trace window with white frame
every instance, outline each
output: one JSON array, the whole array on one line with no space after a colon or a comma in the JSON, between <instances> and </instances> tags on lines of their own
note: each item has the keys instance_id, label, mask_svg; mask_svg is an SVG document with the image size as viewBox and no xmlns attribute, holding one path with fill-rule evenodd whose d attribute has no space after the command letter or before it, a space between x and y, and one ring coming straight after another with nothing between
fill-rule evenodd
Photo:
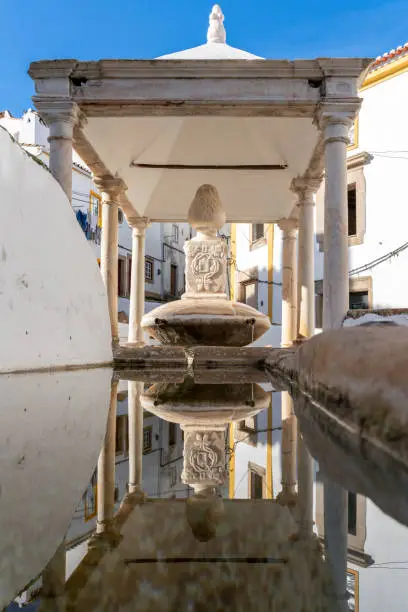
<instances>
[{"instance_id":1,"label":"window with white frame","mask_svg":"<svg viewBox=\"0 0 408 612\"><path fill-rule=\"evenodd\" d=\"M174 242L178 242L179 238L179 229L178 225L174 224L172 226L172 239Z\"/></svg>"},{"instance_id":2,"label":"window with white frame","mask_svg":"<svg viewBox=\"0 0 408 612\"><path fill-rule=\"evenodd\" d=\"M145 280L149 282L153 282L154 272L154 263L152 259L148 257L145 257Z\"/></svg>"},{"instance_id":3,"label":"window with white frame","mask_svg":"<svg viewBox=\"0 0 408 612\"><path fill-rule=\"evenodd\" d=\"M266 241L265 234L265 224L250 224L250 244L251 248L255 248L255 247L263 245Z\"/></svg>"}]
</instances>

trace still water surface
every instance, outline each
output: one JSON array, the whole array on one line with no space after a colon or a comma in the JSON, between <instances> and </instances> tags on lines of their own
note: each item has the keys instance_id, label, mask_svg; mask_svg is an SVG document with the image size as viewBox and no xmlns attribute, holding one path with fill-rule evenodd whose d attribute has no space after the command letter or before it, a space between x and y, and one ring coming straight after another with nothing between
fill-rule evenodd
<instances>
[{"instance_id":1,"label":"still water surface","mask_svg":"<svg viewBox=\"0 0 408 612\"><path fill-rule=\"evenodd\" d=\"M325 558L323 546L325 508L322 481L329 478L348 489L347 611L405 610L408 597L408 515L405 470L379 451L369 452L315 413L313 406L296 405L299 422L288 409L290 401L285 393L274 389L264 374L210 371L188 375L182 372L160 371L135 374L130 382L107 369L0 377L1 484L0 495L0 605L6 610L164 610L168 611L235 610L270 610L311 611L339 609L332 581L332 568ZM309 451L314 455L311 496L298 465ZM306 444L305 451L299 451L299 433Z\"/></svg>"}]
</instances>

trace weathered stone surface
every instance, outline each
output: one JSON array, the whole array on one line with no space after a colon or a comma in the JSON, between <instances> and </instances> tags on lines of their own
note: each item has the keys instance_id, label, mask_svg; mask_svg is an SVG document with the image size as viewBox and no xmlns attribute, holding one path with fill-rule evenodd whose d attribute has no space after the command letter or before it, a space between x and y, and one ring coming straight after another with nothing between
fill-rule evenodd
<instances>
[{"instance_id":1,"label":"weathered stone surface","mask_svg":"<svg viewBox=\"0 0 408 612\"><path fill-rule=\"evenodd\" d=\"M161 367L166 368L168 367L185 369L187 366L187 359L183 348L171 346L162 347L148 346L142 346L127 344L128 345L116 347L114 355L114 360L116 368L144 368Z\"/></svg>"},{"instance_id":2,"label":"weathered stone surface","mask_svg":"<svg viewBox=\"0 0 408 612\"><path fill-rule=\"evenodd\" d=\"M329 331L314 337L298 348L296 368L298 372L297 383L301 391L309 394L340 417L358 425L361 434L380 440L400 455L408 458L408 378L407 374L408 362L408 330L401 326L362 326L354 328Z\"/></svg>"},{"instance_id":3,"label":"weathered stone surface","mask_svg":"<svg viewBox=\"0 0 408 612\"><path fill-rule=\"evenodd\" d=\"M154 384L141 396L141 402L144 409L155 414L161 418L176 423L206 426L212 426L246 418L268 407L270 403L270 395L263 390L260 386L252 383L234 384L197 384L193 378L187 376L181 384L170 383Z\"/></svg>"},{"instance_id":4,"label":"weathered stone surface","mask_svg":"<svg viewBox=\"0 0 408 612\"><path fill-rule=\"evenodd\" d=\"M271 500L224 500L222 513L213 511L210 518L215 527L214 537L203 544L192 529L191 509L196 523L205 508L190 508L180 500L147 500L129 513L121 527L122 541L113 553L106 552L99 560L98 566L90 565L86 556L66 584L66 593L69 609L73 611L114 609L120 612L133 610L165 612L192 608L198 611L210 609L214 612L260 610L317 612L334 612L338 609L330 596L331 587L328 566L324 563L318 538L301 539L296 537L297 525L289 509ZM171 562L184 559L182 566L182 588L180 588L180 563Z\"/></svg>"},{"instance_id":5,"label":"weathered stone surface","mask_svg":"<svg viewBox=\"0 0 408 612\"><path fill-rule=\"evenodd\" d=\"M198 346L191 349L191 353L193 357L194 370L223 368L223 372L226 368L233 367L256 368L262 368L265 360L272 353L281 353L281 349L274 349L262 347L234 347L216 346L210 347Z\"/></svg>"},{"instance_id":6,"label":"weathered stone surface","mask_svg":"<svg viewBox=\"0 0 408 612\"><path fill-rule=\"evenodd\" d=\"M306 395L298 393L294 405L300 430L310 452L319 463L319 470L347 490L359 493L373 500L376 505L389 515L403 524L408 525L408 500L405 492L408 487L408 464L403 457L397 457L376 440L361 437L359 424L337 418L335 414L315 401L311 402Z\"/></svg>"},{"instance_id":7,"label":"weathered stone surface","mask_svg":"<svg viewBox=\"0 0 408 612\"><path fill-rule=\"evenodd\" d=\"M217 298L208 298L204 299L185 299L168 303L155 309L143 317L142 326L144 330L163 344L170 344L178 346L226 346L241 347L249 344L265 333L270 327L269 318L248 305Z\"/></svg>"}]
</instances>

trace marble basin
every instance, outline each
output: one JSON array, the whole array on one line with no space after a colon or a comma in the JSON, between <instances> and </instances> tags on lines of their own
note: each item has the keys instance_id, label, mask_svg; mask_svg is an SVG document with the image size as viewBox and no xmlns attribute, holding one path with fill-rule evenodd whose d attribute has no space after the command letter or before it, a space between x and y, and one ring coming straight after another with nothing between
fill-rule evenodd
<instances>
[{"instance_id":1,"label":"marble basin","mask_svg":"<svg viewBox=\"0 0 408 612\"><path fill-rule=\"evenodd\" d=\"M187 298L161 305L142 318L142 328L152 337L156 339L162 344L168 344L184 346L228 346L235 347L246 346L263 335L271 326L270 320L266 315L243 303L232 302L226 299L214 298L197 299Z\"/></svg>"}]
</instances>

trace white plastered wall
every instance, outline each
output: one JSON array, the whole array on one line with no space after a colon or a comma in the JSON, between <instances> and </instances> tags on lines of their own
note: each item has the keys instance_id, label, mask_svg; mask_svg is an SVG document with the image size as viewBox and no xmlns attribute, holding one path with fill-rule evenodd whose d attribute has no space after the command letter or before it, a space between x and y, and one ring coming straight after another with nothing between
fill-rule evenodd
<instances>
[{"instance_id":1,"label":"white plastered wall","mask_svg":"<svg viewBox=\"0 0 408 612\"><path fill-rule=\"evenodd\" d=\"M105 290L97 263L62 189L46 168L32 158L16 143L4 129L0 129L0 313L2 335L0 346L0 371L13 371L37 368L105 363L112 360L110 324Z\"/></svg>"}]
</instances>

